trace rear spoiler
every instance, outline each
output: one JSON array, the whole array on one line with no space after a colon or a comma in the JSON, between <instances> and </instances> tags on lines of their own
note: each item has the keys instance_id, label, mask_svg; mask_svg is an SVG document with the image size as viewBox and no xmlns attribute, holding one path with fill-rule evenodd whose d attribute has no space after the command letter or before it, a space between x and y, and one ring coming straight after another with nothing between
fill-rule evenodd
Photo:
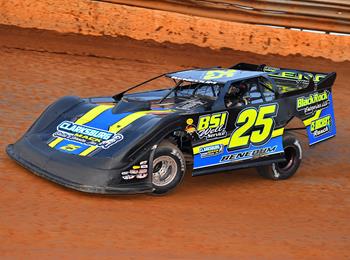
<instances>
[{"instance_id":1,"label":"rear spoiler","mask_svg":"<svg viewBox=\"0 0 350 260\"><path fill-rule=\"evenodd\" d=\"M314 87L317 89L330 88L333 84L336 78L336 73L334 72L329 73L319 72L305 71L293 69L285 68L279 68L268 66L265 64L258 65L256 64L243 63L239 63L232 66L228 69L233 69L253 71L258 71L271 72L270 77L275 78L288 78L297 80L308 79L310 82L310 87Z\"/></svg>"}]
</instances>

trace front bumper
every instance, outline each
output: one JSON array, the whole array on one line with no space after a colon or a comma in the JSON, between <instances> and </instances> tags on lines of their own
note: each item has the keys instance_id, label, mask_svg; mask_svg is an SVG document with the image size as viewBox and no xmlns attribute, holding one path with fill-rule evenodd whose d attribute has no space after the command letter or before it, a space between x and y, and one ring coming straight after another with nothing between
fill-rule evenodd
<instances>
[{"instance_id":1,"label":"front bumper","mask_svg":"<svg viewBox=\"0 0 350 260\"><path fill-rule=\"evenodd\" d=\"M6 150L8 155L18 163L35 174L63 186L76 190L89 193L108 194L131 194L152 192L153 188L150 175L144 179L129 183L122 180L121 175L122 170L118 169L108 169L108 158L83 158L79 156L74 156L51 149L46 145L33 145L25 136L16 143L8 145Z\"/></svg>"}]
</instances>

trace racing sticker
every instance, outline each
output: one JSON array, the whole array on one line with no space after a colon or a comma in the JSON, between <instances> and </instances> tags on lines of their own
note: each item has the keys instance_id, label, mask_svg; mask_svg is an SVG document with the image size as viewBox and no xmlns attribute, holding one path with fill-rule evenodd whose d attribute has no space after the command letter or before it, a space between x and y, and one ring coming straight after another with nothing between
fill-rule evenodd
<instances>
[{"instance_id":1,"label":"racing sticker","mask_svg":"<svg viewBox=\"0 0 350 260\"><path fill-rule=\"evenodd\" d=\"M225 137L227 135L226 128L227 120L228 116L228 112L224 111L226 112L221 112L205 115L200 116L198 120L197 126L193 125L193 119L190 118L186 120L187 126L185 130L187 133L191 134L195 132L197 133L199 139L204 139L209 140L221 138Z\"/></svg>"},{"instance_id":2,"label":"racing sticker","mask_svg":"<svg viewBox=\"0 0 350 260\"><path fill-rule=\"evenodd\" d=\"M123 180L142 179L146 178L148 175L148 165L147 161L142 161L138 164L140 165L135 165L130 169L121 173L122 177Z\"/></svg>"},{"instance_id":3,"label":"racing sticker","mask_svg":"<svg viewBox=\"0 0 350 260\"><path fill-rule=\"evenodd\" d=\"M305 126L308 134L309 144L312 145L323 141L336 135L336 128L334 112L332 98L332 93L326 90L320 93L315 93L319 95L325 95L317 98L324 100L322 101L316 101L317 104L320 104L321 109L316 110L311 116L303 120ZM315 99L312 100L314 101L309 101L315 105ZM322 102L326 102L328 105L322 105ZM309 96L313 98L313 94ZM327 99L325 98L327 94Z\"/></svg>"},{"instance_id":4,"label":"racing sticker","mask_svg":"<svg viewBox=\"0 0 350 260\"><path fill-rule=\"evenodd\" d=\"M221 158L220 162L234 162L242 160L259 158L265 156L270 155L276 153L276 151L278 147L277 145L272 145L274 146L269 146L256 149L247 149L230 154L225 155Z\"/></svg>"},{"instance_id":5,"label":"racing sticker","mask_svg":"<svg viewBox=\"0 0 350 260\"><path fill-rule=\"evenodd\" d=\"M310 129L310 130L314 137L318 137L328 133L331 131L332 124L332 120L331 115L327 115L311 122Z\"/></svg>"},{"instance_id":6,"label":"racing sticker","mask_svg":"<svg viewBox=\"0 0 350 260\"><path fill-rule=\"evenodd\" d=\"M317 110L324 108L328 106L330 102L329 100L329 96L330 92L327 90L322 91L324 92L317 93L313 93L307 96L302 96L297 98L297 110L299 111L303 111L305 115L311 114Z\"/></svg>"},{"instance_id":7,"label":"racing sticker","mask_svg":"<svg viewBox=\"0 0 350 260\"><path fill-rule=\"evenodd\" d=\"M211 146L201 147L199 148L199 152L201 156L201 158L209 157L210 156L214 156L223 152L223 145L221 144L216 144Z\"/></svg>"},{"instance_id":8,"label":"racing sticker","mask_svg":"<svg viewBox=\"0 0 350 260\"><path fill-rule=\"evenodd\" d=\"M117 133L113 133L105 130L99 129L84 125L79 124L69 121L64 121L57 126L57 131L53 135L54 137L74 141L91 146L101 147L99 148L107 149L111 146L123 140L123 135ZM68 149L73 149L72 147Z\"/></svg>"},{"instance_id":9,"label":"racing sticker","mask_svg":"<svg viewBox=\"0 0 350 260\"><path fill-rule=\"evenodd\" d=\"M245 148L252 144L257 146L262 145L267 142L271 137L275 124L275 120L273 119L277 116L278 110L278 103L272 103L274 104L262 105L257 108L253 107L249 107L241 111L238 116L235 124L236 128L232 133L230 141L228 145L228 150L232 151L241 148Z\"/></svg>"},{"instance_id":10,"label":"racing sticker","mask_svg":"<svg viewBox=\"0 0 350 260\"><path fill-rule=\"evenodd\" d=\"M295 81L303 81L304 75L306 75L316 83L320 81L327 76L327 74L317 73L313 73L309 72L299 71L288 69L283 69L267 66L265 66L263 70L265 72L275 72L277 73L272 73L268 75L273 78L287 79Z\"/></svg>"},{"instance_id":11,"label":"racing sticker","mask_svg":"<svg viewBox=\"0 0 350 260\"><path fill-rule=\"evenodd\" d=\"M196 128L195 125L193 125L194 120L192 118L188 118L186 121L187 125L185 129L186 132L191 135L196 132Z\"/></svg>"}]
</instances>

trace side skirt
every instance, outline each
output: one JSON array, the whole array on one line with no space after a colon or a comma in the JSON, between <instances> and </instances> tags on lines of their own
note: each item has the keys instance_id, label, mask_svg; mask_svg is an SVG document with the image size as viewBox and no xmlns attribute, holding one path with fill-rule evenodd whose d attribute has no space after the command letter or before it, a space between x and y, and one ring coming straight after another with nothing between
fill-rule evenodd
<instances>
[{"instance_id":1,"label":"side skirt","mask_svg":"<svg viewBox=\"0 0 350 260\"><path fill-rule=\"evenodd\" d=\"M231 163L230 163L223 165L217 166L213 166L206 168L202 168L193 170L192 175L193 176L198 176L212 174L228 171L254 167L266 165L269 165L273 163L285 161L284 154L285 153L279 153L281 154L276 154L272 156L267 160L266 158L258 160L246 162L236 163L237 164Z\"/></svg>"}]
</instances>

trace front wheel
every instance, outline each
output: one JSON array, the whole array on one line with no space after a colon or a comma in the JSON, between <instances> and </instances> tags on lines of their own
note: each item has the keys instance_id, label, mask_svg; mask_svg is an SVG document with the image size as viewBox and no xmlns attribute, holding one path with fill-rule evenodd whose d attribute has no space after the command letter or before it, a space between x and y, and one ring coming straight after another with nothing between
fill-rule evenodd
<instances>
[{"instance_id":1,"label":"front wheel","mask_svg":"<svg viewBox=\"0 0 350 260\"><path fill-rule=\"evenodd\" d=\"M285 156L286 160L282 162L274 163L270 165L257 167L258 173L263 177L275 180L282 180L287 179L293 176L299 167L302 159L302 149L299 140L293 135L288 134L283 137L283 144Z\"/></svg>"},{"instance_id":2,"label":"front wheel","mask_svg":"<svg viewBox=\"0 0 350 260\"><path fill-rule=\"evenodd\" d=\"M152 182L154 190L153 193L158 194L163 194L168 192L176 187L182 180L184 176L186 169L186 165L184 157L181 151L177 146L172 143L168 141L163 141L157 148L155 152L153 163L153 169Z\"/></svg>"}]
</instances>

